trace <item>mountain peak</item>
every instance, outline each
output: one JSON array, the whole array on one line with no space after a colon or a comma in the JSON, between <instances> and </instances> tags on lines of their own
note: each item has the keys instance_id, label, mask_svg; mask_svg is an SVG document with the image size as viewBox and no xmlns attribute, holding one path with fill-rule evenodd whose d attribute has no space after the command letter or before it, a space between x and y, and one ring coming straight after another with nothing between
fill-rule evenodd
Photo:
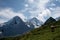
<instances>
[{"instance_id":1,"label":"mountain peak","mask_svg":"<svg viewBox=\"0 0 60 40\"><path fill-rule=\"evenodd\" d=\"M16 16L14 17L7 22L6 22L4 26L2 26L3 34L2 32L3 37L8 36L14 36L20 34L21 35L29 31L30 30L32 29L28 27L25 23L26 22L23 22L21 18L18 16ZM0 30L1 32L1 28ZM0 35L0 37L1 37L1 36Z\"/></svg>"},{"instance_id":2,"label":"mountain peak","mask_svg":"<svg viewBox=\"0 0 60 40\"><path fill-rule=\"evenodd\" d=\"M28 22L33 24L35 27L36 28L37 28L43 24L44 23L40 20L39 20L35 17L33 17L33 18L28 21Z\"/></svg>"},{"instance_id":3,"label":"mountain peak","mask_svg":"<svg viewBox=\"0 0 60 40\"><path fill-rule=\"evenodd\" d=\"M18 24L22 22L23 22L21 18L18 16L13 17L11 20L9 20L7 24L12 24L17 23Z\"/></svg>"},{"instance_id":4,"label":"mountain peak","mask_svg":"<svg viewBox=\"0 0 60 40\"><path fill-rule=\"evenodd\" d=\"M53 23L51 22L56 22L56 20L52 17L48 18L50 19L46 19L48 20L44 23L46 24Z\"/></svg>"},{"instance_id":5,"label":"mountain peak","mask_svg":"<svg viewBox=\"0 0 60 40\"><path fill-rule=\"evenodd\" d=\"M35 17L31 19L29 20L31 21L40 21Z\"/></svg>"},{"instance_id":6,"label":"mountain peak","mask_svg":"<svg viewBox=\"0 0 60 40\"><path fill-rule=\"evenodd\" d=\"M48 18L51 19L55 19L52 17Z\"/></svg>"},{"instance_id":7,"label":"mountain peak","mask_svg":"<svg viewBox=\"0 0 60 40\"><path fill-rule=\"evenodd\" d=\"M38 19L35 17L33 18L31 19Z\"/></svg>"},{"instance_id":8,"label":"mountain peak","mask_svg":"<svg viewBox=\"0 0 60 40\"><path fill-rule=\"evenodd\" d=\"M12 18L14 19L20 19L20 17L19 16L15 16L15 17Z\"/></svg>"},{"instance_id":9,"label":"mountain peak","mask_svg":"<svg viewBox=\"0 0 60 40\"><path fill-rule=\"evenodd\" d=\"M57 21L52 17L51 17L46 21Z\"/></svg>"},{"instance_id":10,"label":"mountain peak","mask_svg":"<svg viewBox=\"0 0 60 40\"><path fill-rule=\"evenodd\" d=\"M19 16L15 16L15 18L21 18Z\"/></svg>"}]
</instances>

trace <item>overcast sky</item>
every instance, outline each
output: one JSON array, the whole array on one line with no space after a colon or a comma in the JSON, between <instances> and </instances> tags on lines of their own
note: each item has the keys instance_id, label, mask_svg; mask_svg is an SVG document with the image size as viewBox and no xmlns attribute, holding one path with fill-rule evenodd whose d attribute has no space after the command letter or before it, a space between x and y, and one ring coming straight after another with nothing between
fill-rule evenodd
<instances>
[{"instance_id":1,"label":"overcast sky","mask_svg":"<svg viewBox=\"0 0 60 40\"><path fill-rule=\"evenodd\" d=\"M54 18L56 18L60 16L60 0L0 0L0 23L2 23L9 20L15 16L20 16L18 17L22 18L23 21L25 21L25 19L29 19L35 17L44 22L51 16Z\"/></svg>"}]
</instances>

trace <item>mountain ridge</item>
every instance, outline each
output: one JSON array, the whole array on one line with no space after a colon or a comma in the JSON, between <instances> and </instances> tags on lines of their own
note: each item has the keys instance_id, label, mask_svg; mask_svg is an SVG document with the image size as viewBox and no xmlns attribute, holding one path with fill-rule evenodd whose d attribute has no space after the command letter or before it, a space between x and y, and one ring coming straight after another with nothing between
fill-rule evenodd
<instances>
[{"instance_id":1,"label":"mountain ridge","mask_svg":"<svg viewBox=\"0 0 60 40\"><path fill-rule=\"evenodd\" d=\"M43 25L39 28L37 28L21 36L15 37L3 38L1 39L5 40L3 39L8 40L60 40L60 20L58 21L57 21L53 23L49 26L47 23L47 25ZM51 29L52 24L54 26L53 31L52 33L52 27ZM58 25L59 25L59 26L58 27Z\"/></svg>"},{"instance_id":2,"label":"mountain ridge","mask_svg":"<svg viewBox=\"0 0 60 40\"><path fill-rule=\"evenodd\" d=\"M30 28L24 23L20 17L16 16L14 17L10 20L8 22L7 21L5 25L3 25L2 29L0 31L2 31L2 35L3 37L6 36L14 36L18 34L22 34L30 30Z\"/></svg>"},{"instance_id":3,"label":"mountain ridge","mask_svg":"<svg viewBox=\"0 0 60 40\"><path fill-rule=\"evenodd\" d=\"M51 18L48 18L44 24L47 25L45 24L51 25L51 23L56 22L56 21L53 17L49 17Z\"/></svg>"},{"instance_id":4,"label":"mountain ridge","mask_svg":"<svg viewBox=\"0 0 60 40\"><path fill-rule=\"evenodd\" d=\"M27 22L30 23L34 25L36 27L38 27L42 25L44 23L40 20L39 20L35 17L34 17Z\"/></svg>"}]
</instances>

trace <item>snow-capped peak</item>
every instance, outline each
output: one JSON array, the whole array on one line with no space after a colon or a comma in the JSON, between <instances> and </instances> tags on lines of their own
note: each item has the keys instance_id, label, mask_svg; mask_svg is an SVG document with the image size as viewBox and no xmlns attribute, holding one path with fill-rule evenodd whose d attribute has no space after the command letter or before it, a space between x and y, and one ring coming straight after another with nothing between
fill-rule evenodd
<instances>
[{"instance_id":1,"label":"snow-capped peak","mask_svg":"<svg viewBox=\"0 0 60 40\"><path fill-rule=\"evenodd\" d=\"M43 22L39 20L35 17L31 19L27 22L34 24L32 25L36 26L40 26L44 23Z\"/></svg>"}]
</instances>

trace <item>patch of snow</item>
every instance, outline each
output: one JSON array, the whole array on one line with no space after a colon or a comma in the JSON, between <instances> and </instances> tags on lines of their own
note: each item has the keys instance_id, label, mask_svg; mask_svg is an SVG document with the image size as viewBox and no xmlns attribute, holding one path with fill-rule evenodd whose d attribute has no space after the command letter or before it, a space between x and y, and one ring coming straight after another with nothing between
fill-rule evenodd
<instances>
[{"instance_id":1,"label":"patch of snow","mask_svg":"<svg viewBox=\"0 0 60 40\"><path fill-rule=\"evenodd\" d=\"M30 25L26 25L29 27L30 27Z\"/></svg>"},{"instance_id":2,"label":"patch of snow","mask_svg":"<svg viewBox=\"0 0 60 40\"><path fill-rule=\"evenodd\" d=\"M1 32L0 32L1 35L3 33Z\"/></svg>"},{"instance_id":3,"label":"patch of snow","mask_svg":"<svg viewBox=\"0 0 60 40\"><path fill-rule=\"evenodd\" d=\"M2 23L1 22L0 27L1 27L6 24Z\"/></svg>"}]
</instances>

